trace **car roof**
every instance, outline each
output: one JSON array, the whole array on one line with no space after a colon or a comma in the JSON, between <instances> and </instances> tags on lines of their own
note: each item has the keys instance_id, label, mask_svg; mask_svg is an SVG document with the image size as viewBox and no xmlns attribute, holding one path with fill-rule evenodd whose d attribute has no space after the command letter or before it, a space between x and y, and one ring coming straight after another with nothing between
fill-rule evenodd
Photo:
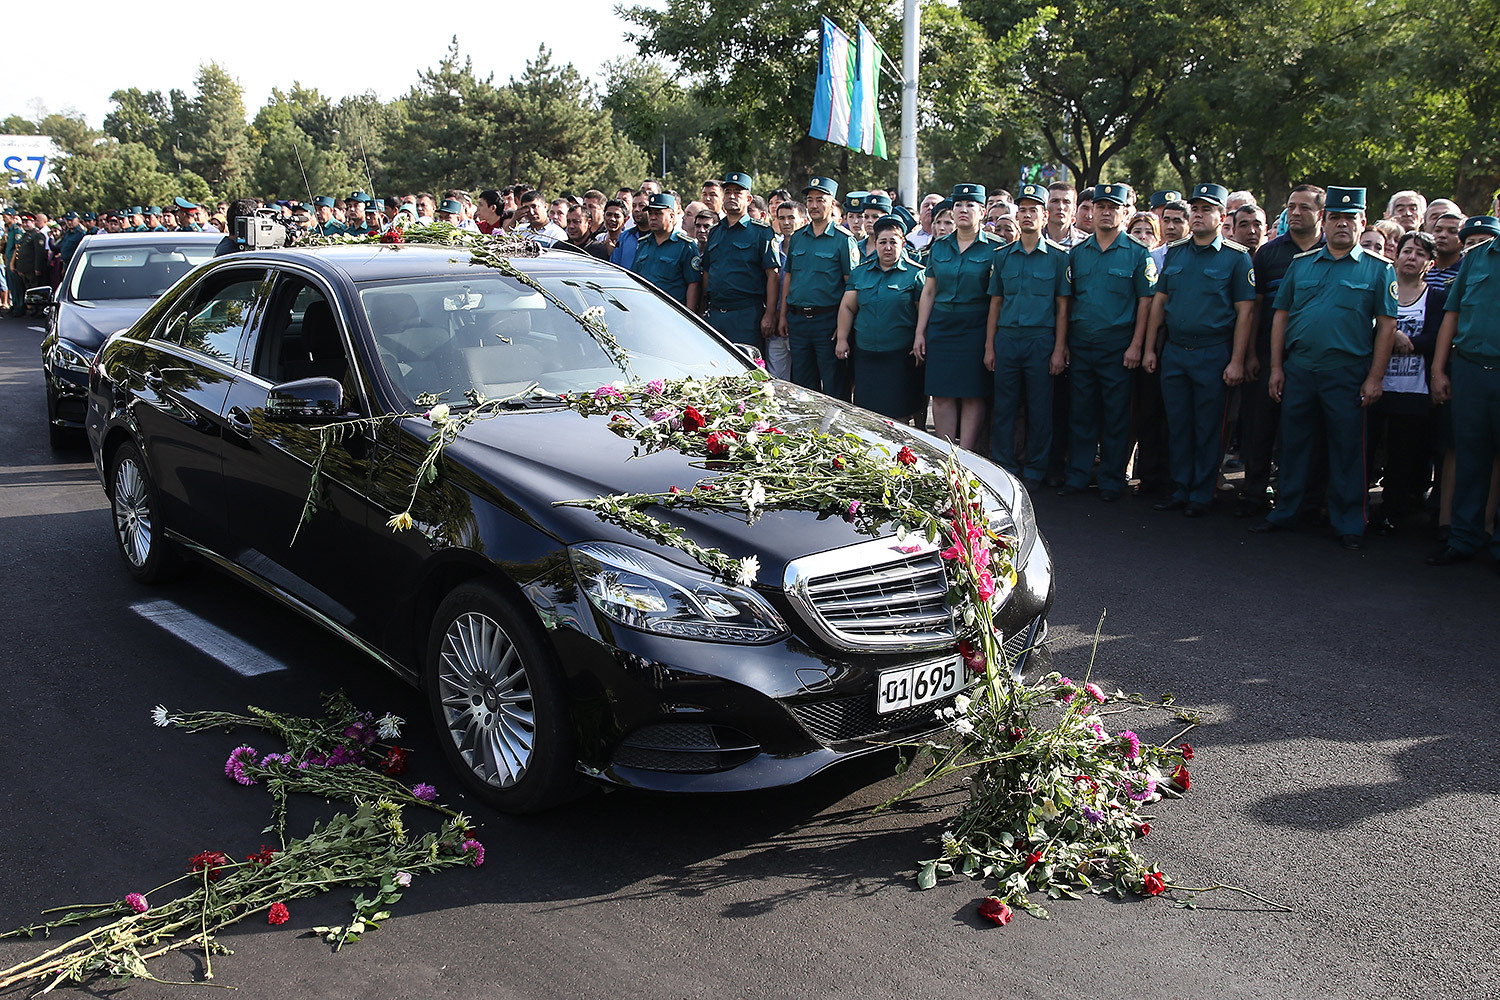
<instances>
[{"instance_id":1,"label":"car roof","mask_svg":"<svg viewBox=\"0 0 1500 1000\"><path fill-rule=\"evenodd\" d=\"M381 245L367 243L303 247L231 254L228 258L245 262L256 261L299 263L324 271L337 269L356 282L397 280L405 278L436 277L474 273L465 248L425 244ZM587 255L565 251L544 250L538 257L518 256L510 258L517 268L532 274L584 274L596 277L625 273L622 269Z\"/></svg>"},{"instance_id":2,"label":"car roof","mask_svg":"<svg viewBox=\"0 0 1500 1000\"><path fill-rule=\"evenodd\" d=\"M214 245L223 239L223 234L217 233L183 232L132 232L113 234L96 234L87 236L84 241L89 249L96 249L138 244L143 243L183 245L205 244Z\"/></svg>"}]
</instances>

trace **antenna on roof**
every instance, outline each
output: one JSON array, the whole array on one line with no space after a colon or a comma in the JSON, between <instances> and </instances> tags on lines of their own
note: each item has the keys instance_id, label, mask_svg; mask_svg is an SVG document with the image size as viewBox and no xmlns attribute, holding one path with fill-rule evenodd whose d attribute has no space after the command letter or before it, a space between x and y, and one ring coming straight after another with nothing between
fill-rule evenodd
<instances>
[{"instance_id":1,"label":"antenna on roof","mask_svg":"<svg viewBox=\"0 0 1500 1000\"><path fill-rule=\"evenodd\" d=\"M308 203L310 206L314 198L310 184L300 157L300 151L296 142L292 143L294 151L299 166L299 170L304 178L304 183L308 191Z\"/></svg>"}]
</instances>

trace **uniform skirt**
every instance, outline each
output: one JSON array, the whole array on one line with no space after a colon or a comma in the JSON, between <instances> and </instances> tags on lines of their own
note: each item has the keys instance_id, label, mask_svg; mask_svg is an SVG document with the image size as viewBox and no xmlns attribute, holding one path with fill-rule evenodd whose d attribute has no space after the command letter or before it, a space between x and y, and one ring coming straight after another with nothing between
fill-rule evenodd
<instances>
[{"instance_id":1,"label":"uniform skirt","mask_svg":"<svg viewBox=\"0 0 1500 1000\"><path fill-rule=\"evenodd\" d=\"M928 396L956 398L983 398L993 376L983 364L988 310L986 306L975 310L945 311L933 310L929 317L926 333L925 391Z\"/></svg>"},{"instance_id":2,"label":"uniform skirt","mask_svg":"<svg viewBox=\"0 0 1500 1000\"><path fill-rule=\"evenodd\" d=\"M856 343L853 352L854 386L854 400L857 405L892 419L904 421L912 416L922 403L922 374L908 348L883 351L862 350Z\"/></svg>"}]
</instances>

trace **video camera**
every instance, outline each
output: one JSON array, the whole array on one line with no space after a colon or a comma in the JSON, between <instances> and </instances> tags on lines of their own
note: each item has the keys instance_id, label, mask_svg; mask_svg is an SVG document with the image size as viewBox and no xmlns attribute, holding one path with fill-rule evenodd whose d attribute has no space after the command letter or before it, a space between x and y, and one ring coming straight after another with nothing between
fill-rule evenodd
<instances>
[{"instance_id":1,"label":"video camera","mask_svg":"<svg viewBox=\"0 0 1500 1000\"><path fill-rule=\"evenodd\" d=\"M252 216L241 216L234 221L234 235L243 248L248 250L289 247L300 234L297 227L281 217L276 209L261 208Z\"/></svg>"}]
</instances>

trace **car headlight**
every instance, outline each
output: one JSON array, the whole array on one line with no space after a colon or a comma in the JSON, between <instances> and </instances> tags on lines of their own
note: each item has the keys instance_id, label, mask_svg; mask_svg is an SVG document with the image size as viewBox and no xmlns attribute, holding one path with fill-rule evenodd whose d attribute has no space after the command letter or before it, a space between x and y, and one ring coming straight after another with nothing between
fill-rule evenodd
<instances>
[{"instance_id":1,"label":"car headlight","mask_svg":"<svg viewBox=\"0 0 1500 1000\"><path fill-rule=\"evenodd\" d=\"M1026 488L1011 477L1009 496L1002 496L1000 490L990 488L992 504L987 512L990 527L999 533L1015 538L1014 564L1018 570L1027 560L1038 534L1034 506Z\"/></svg>"},{"instance_id":2,"label":"car headlight","mask_svg":"<svg viewBox=\"0 0 1500 1000\"><path fill-rule=\"evenodd\" d=\"M53 347L53 363L57 367L82 374L88 374L92 361L92 354L83 352L64 341L59 340Z\"/></svg>"},{"instance_id":3,"label":"car headlight","mask_svg":"<svg viewBox=\"0 0 1500 1000\"><path fill-rule=\"evenodd\" d=\"M577 577L591 604L610 618L633 628L668 636L723 642L757 643L774 640L788 631L780 616L764 599L749 589L725 585L704 574L680 566L646 552L618 544L591 542L570 547L569 553Z\"/></svg>"}]
</instances>

